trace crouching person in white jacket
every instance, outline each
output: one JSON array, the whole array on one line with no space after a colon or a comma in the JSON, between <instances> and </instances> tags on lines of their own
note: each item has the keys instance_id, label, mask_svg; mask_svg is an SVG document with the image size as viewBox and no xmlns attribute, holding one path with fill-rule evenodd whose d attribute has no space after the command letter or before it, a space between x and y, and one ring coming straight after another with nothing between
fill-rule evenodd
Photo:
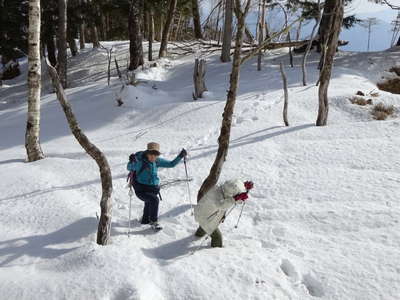
<instances>
[{"instance_id":1,"label":"crouching person in white jacket","mask_svg":"<svg viewBox=\"0 0 400 300\"><path fill-rule=\"evenodd\" d=\"M249 181L244 182L237 179L235 180L229 180L222 184L213 187L200 199L194 209L195 220L200 224L195 234L198 237L202 237L207 233L211 238L211 247L222 247L223 245L222 235L218 227L220 223L224 220L227 211L238 201L244 201L248 198L247 193L253 187L253 183Z\"/></svg>"}]
</instances>

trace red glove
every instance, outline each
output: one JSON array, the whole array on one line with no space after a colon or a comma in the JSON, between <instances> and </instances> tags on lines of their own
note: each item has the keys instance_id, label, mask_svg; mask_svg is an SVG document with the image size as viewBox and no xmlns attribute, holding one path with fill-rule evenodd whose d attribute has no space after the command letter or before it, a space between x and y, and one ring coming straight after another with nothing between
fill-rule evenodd
<instances>
[{"instance_id":1,"label":"red glove","mask_svg":"<svg viewBox=\"0 0 400 300\"><path fill-rule=\"evenodd\" d=\"M247 191L251 190L254 186L253 182L251 181L246 181L244 184L245 187Z\"/></svg>"},{"instance_id":2,"label":"red glove","mask_svg":"<svg viewBox=\"0 0 400 300\"><path fill-rule=\"evenodd\" d=\"M234 196L235 201L245 201L247 198L248 200L248 196L246 191L245 193L241 193Z\"/></svg>"}]
</instances>

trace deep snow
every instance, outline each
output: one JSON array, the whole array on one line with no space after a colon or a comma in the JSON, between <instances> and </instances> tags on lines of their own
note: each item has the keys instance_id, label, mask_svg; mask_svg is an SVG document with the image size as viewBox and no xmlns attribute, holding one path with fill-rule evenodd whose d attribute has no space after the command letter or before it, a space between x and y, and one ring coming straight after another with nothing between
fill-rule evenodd
<instances>
[{"instance_id":1,"label":"deep snow","mask_svg":"<svg viewBox=\"0 0 400 300\"><path fill-rule=\"evenodd\" d=\"M271 53L264 59L264 69L257 73L254 60L243 66L229 154L220 180L238 178L254 180L255 186L238 228L234 228L240 209L236 208L221 227L226 242L223 249L208 249L209 240L202 243L193 237L196 225L191 215L186 186L182 183L162 189L164 201L160 205L160 221L166 229L156 234L134 221L130 239L126 235L129 200L125 182L127 158L131 152L142 150L149 141L160 141L164 158L173 158L183 146L189 150L189 173L194 178L190 184L193 200L214 159L231 64L221 64L215 54L208 57L206 83L209 90L204 100L195 102L191 99L193 55L164 59L156 67L140 71L138 76L147 82L128 89L123 95L125 103L121 108L115 105L115 94L120 86L117 78L113 77L111 88L106 85L106 59L103 51L88 49L69 62L71 86L67 93L80 124L91 140L105 152L111 165L114 179L112 244L103 248L95 244L100 195L99 175L96 165L82 150L71 135L64 117L46 76L42 101L41 140L46 159L33 163L24 163L25 87L23 76L0 90L0 225L0 299L308 299L399 299L400 291L400 179L399 96L383 92L374 101L395 104L396 116L385 121L374 121L369 113L370 107L355 106L347 100L359 90L369 92L376 89L375 83L388 68L400 60L400 50L371 53L339 52L330 89L329 127L313 126L317 113L316 56L310 57L310 86L300 86L299 56L294 70L286 66L290 87L289 120L292 126L284 128L281 115L283 96L278 66L280 61L289 61L284 51ZM165 181L186 176L181 163L176 168L162 170L161 176ZM127 53L128 42L116 42L117 52L122 65ZM141 214L142 202L133 198L134 220Z\"/></svg>"}]
</instances>

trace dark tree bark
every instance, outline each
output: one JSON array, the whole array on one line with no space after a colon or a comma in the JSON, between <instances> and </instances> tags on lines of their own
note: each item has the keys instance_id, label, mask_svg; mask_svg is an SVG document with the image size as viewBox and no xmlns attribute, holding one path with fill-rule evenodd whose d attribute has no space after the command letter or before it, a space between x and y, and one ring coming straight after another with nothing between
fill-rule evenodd
<instances>
[{"instance_id":1,"label":"dark tree bark","mask_svg":"<svg viewBox=\"0 0 400 300\"><path fill-rule=\"evenodd\" d=\"M222 62L227 62L231 60L230 57L230 52L232 40L232 31L233 9L233 1L235 0L225 0L225 6L224 29L222 46L221 59Z\"/></svg>"},{"instance_id":2,"label":"dark tree bark","mask_svg":"<svg viewBox=\"0 0 400 300\"><path fill-rule=\"evenodd\" d=\"M396 46L400 46L400 36L396 44Z\"/></svg>"},{"instance_id":3,"label":"dark tree bark","mask_svg":"<svg viewBox=\"0 0 400 300\"><path fill-rule=\"evenodd\" d=\"M321 0L318 0L318 14L316 20L316 22L313 28L311 33L310 40L305 51L302 62L303 83L303 87L307 85L307 72L306 68L307 58L313 44L315 37L315 31L320 22L321 18L321 6L320 4Z\"/></svg>"},{"instance_id":4,"label":"dark tree bark","mask_svg":"<svg viewBox=\"0 0 400 300\"><path fill-rule=\"evenodd\" d=\"M141 10L143 6L143 0L132 0L130 5L128 25L130 44L129 48L130 56L130 61L128 69L132 71L136 69L141 65L143 65L144 61L143 54L142 38L141 25Z\"/></svg>"},{"instance_id":5,"label":"dark tree bark","mask_svg":"<svg viewBox=\"0 0 400 300\"><path fill-rule=\"evenodd\" d=\"M91 30L91 36L93 47L94 48L98 48L100 47L100 43L99 38L97 25L94 23L92 23Z\"/></svg>"},{"instance_id":6,"label":"dark tree bark","mask_svg":"<svg viewBox=\"0 0 400 300\"><path fill-rule=\"evenodd\" d=\"M153 60L152 52L153 52L154 31L154 15L153 8L151 7L149 8L148 17L148 56L148 60L151 61Z\"/></svg>"},{"instance_id":7,"label":"dark tree bark","mask_svg":"<svg viewBox=\"0 0 400 300\"><path fill-rule=\"evenodd\" d=\"M56 51L55 36L55 32L54 28L55 26L53 18L53 14L51 10L47 8L48 9L45 8L42 13L43 19L43 27L42 25L43 31L43 42L46 46L47 50L47 56L52 66L56 66L57 64Z\"/></svg>"},{"instance_id":8,"label":"dark tree bark","mask_svg":"<svg viewBox=\"0 0 400 300\"><path fill-rule=\"evenodd\" d=\"M167 47L170 29L174 17L175 9L176 11L177 0L170 0L170 4L168 10L166 18L166 21L163 30L159 52L159 57L165 57L167 54Z\"/></svg>"},{"instance_id":9,"label":"dark tree bark","mask_svg":"<svg viewBox=\"0 0 400 300\"><path fill-rule=\"evenodd\" d=\"M58 0L59 7L58 32L58 72L62 86L65 88L67 87L67 9L66 0Z\"/></svg>"},{"instance_id":10,"label":"dark tree bark","mask_svg":"<svg viewBox=\"0 0 400 300\"><path fill-rule=\"evenodd\" d=\"M79 26L79 35L80 49L84 49L85 47L86 38L85 35L85 24L84 20L80 21L82 22Z\"/></svg>"},{"instance_id":11,"label":"dark tree bark","mask_svg":"<svg viewBox=\"0 0 400 300\"><path fill-rule=\"evenodd\" d=\"M324 62L321 69L319 83L320 81L319 92L319 104L318 115L316 123L317 126L325 126L327 122L329 108L328 95L328 89L330 81L334 57L337 50L338 38L342 27L344 10L344 4L343 0L328 0L325 2L324 15L329 15L331 18L331 25L328 32L323 34L326 41L324 44Z\"/></svg>"},{"instance_id":12,"label":"dark tree bark","mask_svg":"<svg viewBox=\"0 0 400 300\"><path fill-rule=\"evenodd\" d=\"M73 29L73 28L68 27L67 31L68 33L68 43L72 56L76 56L78 52L78 49L75 38L75 33Z\"/></svg>"},{"instance_id":13,"label":"dark tree bark","mask_svg":"<svg viewBox=\"0 0 400 300\"><path fill-rule=\"evenodd\" d=\"M70 105L68 101L56 71L52 66L48 64L48 68L50 76L52 79L55 90L56 88L57 97L62 107L72 133L82 147L96 162L99 168L102 187L102 193L100 205L101 209L101 214L97 234L97 243L100 245L106 245L109 243L111 231L112 203L111 194L112 196L112 177L110 168L106 157L102 151L101 151L93 144L90 141L80 128Z\"/></svg>"},{"instance_id":14,"label":"dark tree bark","mask_svg":"<svg viewBox=\"0 0 400 300\"><path fill-rule=\"evenodd\" d=\"M202 39L203 37L201 28L200 15L199 9L198 0L191 0L192 8L193 19L194 29L194 34L196 39Z\"/></svg>"},{"instance_id":15,"label":"dark tree bark","mask_svg":"<svg viewBox=\"0 0 400 300\"><path fill-rule=\"evenodd\" d=\"M325 1L324 8L320 23L319 30L318 29L319 37L318 52L321 52L321 56L319 66L320 71L323 67L325 61L327 48L327 44L329 39L330 31L331 33L332 23L333 23L335 18L334 13L334 8L336 4L334 0L327 0L329 1Z\"/></svg>"}]
</instances>

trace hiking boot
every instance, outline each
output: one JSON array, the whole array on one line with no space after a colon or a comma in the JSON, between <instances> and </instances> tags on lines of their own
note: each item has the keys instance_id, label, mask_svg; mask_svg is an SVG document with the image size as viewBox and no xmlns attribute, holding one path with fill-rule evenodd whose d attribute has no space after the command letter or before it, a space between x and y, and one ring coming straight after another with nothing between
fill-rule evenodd
<instances>
[{"instance_id":1,"label":"hiking boot","mask_svg":"<svg viewBox=\"0 0 400 300\"><path fill-rule=\"evenodd\" d=\"M140 224L150 224L150 221L142 218L140 222Z\"/></svg>"},{"instance_id":2,"label":"hiking boot","mask_svg":"<svg viewBox=\"0 0 400 300\"><path fill-rule=\"evenodd\" d=\"M199 226L196 232L195 231L195 236L198 237L202 237L206 235L206 232Z\"/></svg>"},{"instance_id":3,"label":"hiking boot","mask_svg":"<svg viewBox=\"0 0 400 300\"><path fill-rule=\"evenodd\" d=\"M151 227L155 232L156 230L156 232L161 230L163 229L159 224L158 222L150 222Z\"/></svg>"}]
</instances>

